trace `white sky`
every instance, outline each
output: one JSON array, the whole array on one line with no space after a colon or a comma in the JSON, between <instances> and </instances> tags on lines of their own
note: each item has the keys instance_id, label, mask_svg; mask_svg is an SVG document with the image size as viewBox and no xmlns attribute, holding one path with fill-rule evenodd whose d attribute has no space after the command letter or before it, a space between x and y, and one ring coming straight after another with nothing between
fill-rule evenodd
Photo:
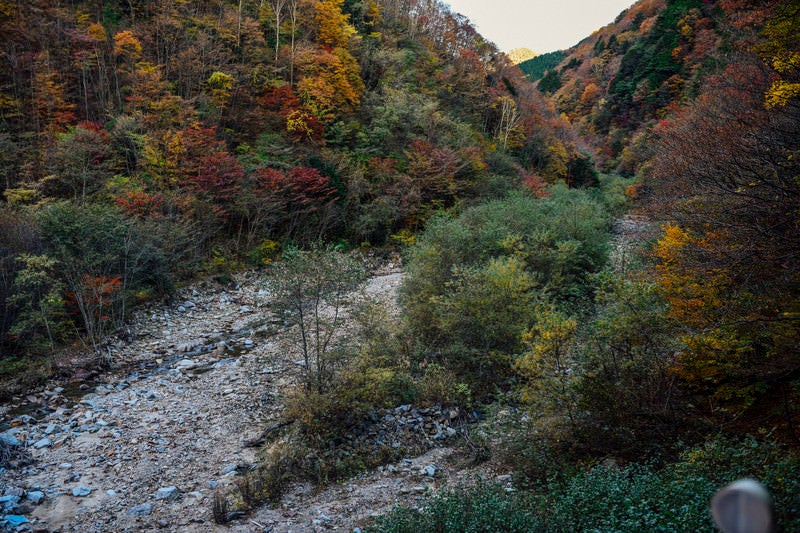
<instances>
[{"instance_id":1,"label":"white sky","mask_svg":"<svg viewBox=\"0 0 800 533\"><path fill-rule=\"evenodd\" d=\"M484 38L495 43L501 50L506 51L516 48L528 48L539 54L569 48L598 29L614 21L619 13L633 4L635 0L445 0L453 11L467 16Z\"/></svg>"}]
</instances>

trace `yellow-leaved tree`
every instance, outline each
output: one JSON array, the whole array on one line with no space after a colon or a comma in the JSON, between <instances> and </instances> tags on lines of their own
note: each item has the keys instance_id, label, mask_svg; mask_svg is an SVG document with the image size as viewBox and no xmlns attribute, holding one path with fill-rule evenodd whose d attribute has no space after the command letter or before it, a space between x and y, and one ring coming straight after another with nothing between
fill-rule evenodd
<instances>
[{"instance_id":1,"label":"yellow-leaved tree","mask_svg":"<svg viewBox=\"0 0 800 533\"><path fill-rule=\"evenodd\" d=\"M527 349L516 361L516 369L527 380L523 392L523 399L531 404L543 414L561 416L566 416L570 423L574 422L577 399L577 389L580 373L577 362L574 357L575 341L578 325L577 320L550 305L539 305L536 312L536 323L531 330L523 335L523 342Z\"/></svg>"},{"instance_id":2,"label":"yellow-leaved tree","mask_svg":"<svg viewBox=\"0 0 800 533\"><path fill-rule=\"evenodd\" d=\"M344 0L323 0L315 6L315 16L318 47L305 49L298 54L297 61L299 72L299 80L296 87L298 95L306 111L313 115L324 124L331 123L342 114L354 111L359 104L364 88L358 63L349 50L352 38L356 35L356 30L349 22L349 15L342 12L341 7Z\"/></svg>"},{"instance_id":3,"label":"yellow-leaved tree","mask_svg":"<svg viewBox=\"0 0 800 533\"><path fill-rule=\"evenodd\" d=\"M778 76L767 91L765 103L768 108L782 107L786 106L800 95L800 33L798 29L800 25L800 4L795 1L789 1L779 8L773 17L769 20L763 33L767 40L760 46L764 58L772 67Z\"/></svg>"}]
</instances>

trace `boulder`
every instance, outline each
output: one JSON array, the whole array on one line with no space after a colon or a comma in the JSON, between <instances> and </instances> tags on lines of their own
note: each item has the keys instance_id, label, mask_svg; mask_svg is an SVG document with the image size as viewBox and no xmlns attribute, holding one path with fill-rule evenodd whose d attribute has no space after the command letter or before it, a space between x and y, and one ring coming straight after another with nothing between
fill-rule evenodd
<instances>
[{"instance_id":1,"label":"boulder","mask_svg":"<svg viewBox=\"0 0 800 533\"><path fill-rule=\"evenodd\" d=\"M180 492L178 488L174 486L159 488L156 494L156 498L160 500L164 500L170 502L177 500L180 496Z\"/></svg>"},{"instance_id":2,"label":"boulder","mask_svg":"<svg viewBox=\"0 0 800 533\"><path fill-rule=\"evenodd\" d=\"M145 503L131 508L127 511L127 515L137 517L147 516L151 514L153 510L153 504Z\"/></svg>"}]
</instances>

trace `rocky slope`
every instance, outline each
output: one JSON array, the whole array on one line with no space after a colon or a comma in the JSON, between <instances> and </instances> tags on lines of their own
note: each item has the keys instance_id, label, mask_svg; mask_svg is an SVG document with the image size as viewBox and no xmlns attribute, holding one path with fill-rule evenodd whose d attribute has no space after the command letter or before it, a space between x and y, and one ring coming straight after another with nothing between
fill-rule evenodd
<instances>
[{"instance_id":1,"label":"rocky slope","mask_svg":"<svg viewBox=\"0 0 800 533\"><path fill-rule=\"evenodd\" d=\"M272 322L267 307L268 294L258 274L245 272L225 287L209 280L181 291L174 303L141 309L131 321L131 337L109 347L114 369L92 381L64 384L31 394L14 405L1 407L3 440L16 446L18 459L0 473L3 512L9 524L28 519L19 530L46 531L300 531L333 530L348 531L399 502L412 504L451 479L467 479L469 470L451 466L452 449L446 446L457 435L447 413L405 406L383 417L428 441L427 454L412 457L319 492L309 485L297 484L277 507L266 507L225 527L214 523L211 510L214 491L233 484L235 477L255 464L257 450L245 444L281 418L284 394L293 386L298 368L295 356L285 350L280 326ZM398 268L387 268L373 276L367 290L392 305L402 276Z\"/></svg>"}]
</instances>

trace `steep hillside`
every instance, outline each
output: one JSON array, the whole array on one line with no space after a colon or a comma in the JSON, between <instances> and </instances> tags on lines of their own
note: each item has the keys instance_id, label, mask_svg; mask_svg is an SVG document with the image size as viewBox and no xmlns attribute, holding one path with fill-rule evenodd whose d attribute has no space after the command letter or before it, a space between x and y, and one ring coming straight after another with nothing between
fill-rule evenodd
<instances>
[{"instance_id":1,"label":"steep hillside","mask_svg":"<svg viewBox=\"0 0 800 533\"><path fill-rule=\"evenodd\" d=\"M520 188L525 179L567 180L586 167L567 125L557 117L509 59L476 33L472 25L439 1L384 0L367 2L299 0L243 3L231 0L112 2L77 1L62 5L36 0L29 2L0 2L0 31L4 52L0 58L0 193L0 345L10 373L9 355L47 354L81 336L94 346L123 322L129 304L168 293L175 280L222 272L239 263L264 264L287 242L339 241L347 246L405 243L437 211Z\"/></svg>"},{"instance_id":2,"label":"steep hillside","mask_svg":"<svg viewBox=\"0 0 800 533\"><path fill-rule=\"evenodd\" d=\"M800 7L796 1L774 2L675 0L643 0L569 51L567 57L537 83L570 122L601 168L640 178L640 183L628 192L639 197L638 208L664 226L651 254L649 269L668 304L666 317L676 323L673 371L695 406L698 396L715 405L701 414L718 423L735 423L750 430L769 423L787 440L797 440L792 413L796 396L790 392L798 374L797 304L798 252L796 215L798 197L796 132L800 123L798 72ZM776 395L785 399L782 409L773 402Z\"/></svg>"},{"instance_id":3,"label":"steep hillside","mask_svg":"<svg viewBox=\"0 0 800 533\"><path fill-rule=\"evenodd\" d=\"M706 76L717 71L724 62L723 46L730 47L738 36L731 33L719 2L696 0L642 0L618 16L615 22L599 30L568 51L566 58L547 73L539 83L540 89L550 94L557 107L593 145L598 162L606 168L632 173L637 163L623 158L623 149L632 143L640 129L665 116L688 98L694 97Z\"/></svg>"},{"instance_id":4,"label":"steep hillside","mask_svg":"<svg viewBox=\"0 0 800 533\"><path fill-rule=\"evenodd\" d=\"M548 66L546 72L531 70L545 61L543 56L520 66L551 100L558 111L570 121L585 142L592 147L596 161L602 169L633 175L648 155L636 149L646 148L647 133L657 121L668 117L698 96L708 76L721 72L737 55L756 52L753 45L763 39L758 33L780 4L792 6L793 2L768 2L692 0L641 0L619 15L614 23L600 29L566 52L558 64Z\"/></svg>"}]
</instances>

